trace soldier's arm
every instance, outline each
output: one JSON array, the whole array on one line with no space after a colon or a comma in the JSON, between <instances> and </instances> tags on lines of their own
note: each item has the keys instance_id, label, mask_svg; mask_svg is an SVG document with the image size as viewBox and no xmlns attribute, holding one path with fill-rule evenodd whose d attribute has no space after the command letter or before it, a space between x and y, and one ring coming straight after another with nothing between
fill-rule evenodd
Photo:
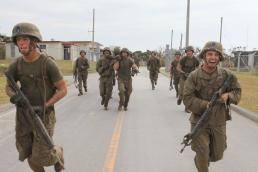
<instances>
[{"instance_id":1,"label":"soldier's arm","mask_svg":"<svg viewBox=\"0 0 258 172\"><path fill-rule=\"evenodd\" d=\"M86 57L86 68L87 70L90 66L88 59Z\"/></svg>"},{"instance_id":2,"label":"soldier's arm","mask_svg":"<svg viewBox=\"0 0 258 172\"><path fill-rule=\"evenodd\" d=\"M98 61L96 65L96 70L100 75L101 73L101 59L99 60Z\"/></svg>"},{"instance_id":3,"label":"soldier's arm","mask_svg":"<svg viewBox=\"0 0 258 172\"><path fill-rule=\"evenodd\" d=\"M233 75L233 79L232 81L230 90L226 93L228 98L228 99L224 101L228 101L229 104L233 103L234 104L238 104L241 98L241 87L235 75L230 72L231 75Z\"/></svg>"},{"instance_id":4,"label":"soldier's arm","mask_svg":"<svg viewBox=\"0 0 258 172\"><path fill-rule=\"evenodd\" d=\"M204 112L207 107L209 101L203 100L197 97L195 91L196 93L196 88L197 86L195 82L194 83L193 73L191 73L187 79L186 79L184 87L183 102L185 105L187 109L188 109L195 114L199 114L200 115Z\"/></svg>"},{"instance_id":5,"label":"soldier's arm","mask_svg":"<svg viewBox=\"0 0 258 172\"><path fill-rule=\"evenodd\" d=\"M170 76L173 77L173 71L174 67L171 63L170 72Z\"/></svg>"},{"instance_id":6,"label":"soldier's arm","mask_svg":"<svg viewBox=\"0 0 258 172\"><path fill-rule=\"evenodd\" d=\"M47 99L46 104L45 102L46 107L54 105L57 102L64 97L67 93L67 87L62 75L56 64L53 60L48 60L46 64L46 73L50 80L53 84L56 89L56 91L54 95L48 100Z\"/></svg>"},{"instance_id":7,"label":"soldier's arm","mask_svg":"<svg viewBox=\"0 0 258 172\"><path fill-rule=\"evenodd\" d=\"M62 80L55 82L54 85L56 88L57 89L55 93L46 103L46 107L52 106L61 99L67 94L67 87L65 82L62 78Z\"/></svg>"}]
</instances>

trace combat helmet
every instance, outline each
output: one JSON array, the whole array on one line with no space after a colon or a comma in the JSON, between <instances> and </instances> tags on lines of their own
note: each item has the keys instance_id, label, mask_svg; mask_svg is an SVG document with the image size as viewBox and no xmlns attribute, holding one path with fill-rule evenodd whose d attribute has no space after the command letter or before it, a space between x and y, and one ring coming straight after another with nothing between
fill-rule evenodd
<instances>
[{"instance_id":1,"label":"combat helmet","mask_svg":"<svg viewBox=\"0 0 258 172\"><path fill-rule=\"evenodd\" d=\"M105 47L103 50L103 55L105 51L108 51L111 56L111 51L109 47Z\"/></svg>"},{"instance_id":2,"label":"combat helmet","mask_svg":"<svg viewBox=\"0 0 258 172\"><path fill-rule=\"evenodd\" d=\"M114 50L114 55L119 55L120 53L120 48L119 47L115 47Z\"/></svg>"},{"instance_id":3,"label":"combat helmet","mask_svg":"<svg viewBox=\"0 0 258 172\"><path fill-rule=\"evenodd\" d=\"M122 48L122 51L121 49L120 54L123 52L126 52L129 56L129 50L126 48Z\"/></svg>"},{"instance_id":4,"label":"combat helmet","mask_svg":"<svg viewBox=\"0 0 258 172\"><path fill-rule=\"evenodd\" d=\"M187 53L187 51L191 51L194 52L194 47L192 46L187 46L185 49L185 53Z\"/></svg>"},{"instance_id":5,"label":"combat helmet","mask_svg":"<svg viewBox=\"0 0 258 172\"><path fill-rule=\"evenodd\" d=\"M175 55L180 55L181 57L181 53L178 49L176 52L175 50Z\"/></svg>"},{"instance_id":6,"label":"combat helmet","mask_svg":"<svg viewBox=\"0 0 258 172\"><path fill-rule=\"evenodd\" d=\"M220 61L223 61L224 60L223 53L223 47L221 43L213 41L208 41L210 42L207 42L202 50L199 55L199 58L203 59L204 56L206 52L210 50L218 52L220 56Z\"/></svg>"},{"instance_id":7,"label":"combat helmet","mask_svg":"<svg viewBox=\"0 0 258 172\"><path fill-rule=\"evenodd\" d=\"M16 43L16 38L19 36L27 36L35 38L38 42L41 42L42 41L42 37L38 28L34 24L30 23L20 23L16 24L13 28L12 33L12 37L11 37L13 42Z\"/></svg>"},{"instance_id":8,"label":"combat helmet","mask_svg":"<svg viewBox=\"0 0 258 172\"><path fill-rule=\"evenodd\" d=\"M80 56L83 52L86 56L86 51L85 50L81 50L80 52Z\"/></svg>"}]
</instances>

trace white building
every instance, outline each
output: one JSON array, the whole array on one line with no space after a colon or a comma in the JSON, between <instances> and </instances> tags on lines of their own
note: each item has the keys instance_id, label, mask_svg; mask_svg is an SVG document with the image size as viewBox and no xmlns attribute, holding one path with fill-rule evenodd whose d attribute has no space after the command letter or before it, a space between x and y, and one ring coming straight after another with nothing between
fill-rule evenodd
<instances>
[{"instance_id":1,"label":"white building","mask_svg":"<svg viewBox=\"0 0 258 172\"><path fill-rule=\"evenodd\" d=\"M94 61L98 60L100 52L100 48L101 44L96 42L94 44L94 52L93 54L92 43L91 41L65 41L67 42L61 41L44 41L39 43L39 46L42 52L44 52L50 56L54 57L57 60L75 60L79 55L79 51L83 50L87 52L87 58L90 60ZM15 44L11 42L7 42L5 45L6 52L5 55L6 59L15 58L20 56L19 50Z\"/></svg>"}]
</instances>

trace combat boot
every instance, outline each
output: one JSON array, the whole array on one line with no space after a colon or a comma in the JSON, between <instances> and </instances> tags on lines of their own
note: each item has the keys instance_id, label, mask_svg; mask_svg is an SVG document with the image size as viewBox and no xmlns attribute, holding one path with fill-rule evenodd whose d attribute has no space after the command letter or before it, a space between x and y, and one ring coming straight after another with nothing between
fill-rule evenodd
<instances>
[{"instance_id":1,"label":"combat boot","mask_svg":"<svg viewBox=\"0 0 258 172\"><path fill-rule=\"evenodd\" d=\"M126 105L124 108L124 111L127 111L128 109Z\"/></svg>"},{"instance_id":2,"label":"combat boot","mask_svg":"<svg viewBox=\"0 0 258 172\"><path fill-rule=\"evenodd\" d=\"M63 152L63 148L58 146L55 146L56 151L58 156L59 156L61 162L57 162L54 166L55 172L62 172L64 169L64 161Z\"/></svg>"},{"instance_id":3,"label":"combat boot","mask_svg":"<svg viewBox=\"0 0 258 172\"><path fill-rule=\"evenodd\" d=\"M87 92L87 87L84 87L85 92Z\"/></svg>"},{"instance_id":4,"label":"combat boot","mask_svg":"<svg viewBox=\"0 0 258 172\"><path fill-rule=\"evenodd\" d=\"M104 105L105 100L104 96L102 96L101 105Z\"/></svg>"},{"instance_id":5,"label":"combat boot","mask_svg":"<svg viewBox=\"0 0 258 172\"><path fill-rule=\"evenodd\" d=\"M84 94L81 92L77 95L80 96Z\"/></svg>"},{"instance_id":6,"label":"combat boot","mask_svg":"<svg viewBox=\"0 0 258 172\"><path fill-rule=\"evenodd\" d=\"M107 112L108 108L107 106L106 106L104 106L104 110L106 110Z\"/></svg>"},{"instance_id":7,"label":"combat boot","mask_svg":"<svg viewBox=\"0 0 258 172\"><path fill-rule=\"evenodd\" d=\"M180 105L182 101L183 100L179 98L177 101L177 105Z\"/></svg>"},{"instance_id":8,"label":"combat boot","mask_svg":"<svg viewBox=\"0 0 258 172\"><path fill-rule=\"evenodd\" d=\"M118 107L118 111L122 111L122 105L119 105Z\"/></svg>"},{"instance_id":9,"label":"combat boot","mask_svg":"<svg viewBox=\"0 0 258 172\"><path fill-rule=\"evenodd\" d=\"M187 113L191 113L191 111L189 109L185 108L185 112Z\"/></svg>"},{"instance_id":10,"label":"combat boot","mask_svg":"<svg viewBox=\"0 0 258 172\"><path fill-rule=\"evenodd\" d=\"M28 163L30 167L33 171L34 172L45 172L44 167L40 166L31 160L31 157L28 158Z\"/></svg>"}]
</instances>

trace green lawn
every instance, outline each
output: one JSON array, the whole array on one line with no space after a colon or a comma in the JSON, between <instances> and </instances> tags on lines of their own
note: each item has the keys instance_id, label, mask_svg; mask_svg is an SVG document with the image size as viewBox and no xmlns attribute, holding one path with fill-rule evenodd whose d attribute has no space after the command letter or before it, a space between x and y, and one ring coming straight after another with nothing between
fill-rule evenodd
<instances>
[{"instance_id":1,"label":"green lawn","mask_svg":"<svg viewBox=\"0 0 258 172\"><path fill-rule=\"evenodd\" d=\"M236 73L238 79L242 88L242 97L239 105L258 114L258 76L249 74L250 73Z\"/></svg>"}]
</instances>

